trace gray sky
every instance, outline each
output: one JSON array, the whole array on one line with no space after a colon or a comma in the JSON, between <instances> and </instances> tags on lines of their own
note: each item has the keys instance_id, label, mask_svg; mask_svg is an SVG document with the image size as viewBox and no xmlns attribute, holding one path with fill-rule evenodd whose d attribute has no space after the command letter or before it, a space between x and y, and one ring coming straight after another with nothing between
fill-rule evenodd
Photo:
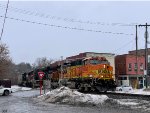
<instances>
[{"instance_id":1,"label":"gray sky","mask_svg":"<svg viewBox=\"0 0 150 113\"><path fill-rule=\"evenodd\" d=\"M25 1L19 2L10 0L10 2L7 16L11 18L6 19L6 22L3 36L1 41L8 45L10 50L10 54L12 58L15 63L26 62L33 63L37 58L41 57L45 57L55 59L60 59L60 55L66 57L78 54L82 52L94 52L107 53L124 54L131 50L135 49L135 24L145 24L146 22L150 24L150 13L149 15L150 7L150 2L134 1L133 2L129 1L124 2L118 1L117 2L111 1L94 1L96 2L88 1L69 1L55 1L57 2L49 1ZM140 27L142 28L138 28L139 40L138 44L139 48L144 48L144 35L145 27ZM0 16L4 16L6 1L0 1ZM0 17L0 32L2 27L3 19L4 18ZM30 23L32 22L36 22L44 24L48 24L46 25L36 24ZM29 20L30 22L24 22ZM77 30L81 28L83 30ZM102 31L100 32L94 32L96 31ZM21 20L14 20L19 19Z\"/></svg>"}]
</instances>

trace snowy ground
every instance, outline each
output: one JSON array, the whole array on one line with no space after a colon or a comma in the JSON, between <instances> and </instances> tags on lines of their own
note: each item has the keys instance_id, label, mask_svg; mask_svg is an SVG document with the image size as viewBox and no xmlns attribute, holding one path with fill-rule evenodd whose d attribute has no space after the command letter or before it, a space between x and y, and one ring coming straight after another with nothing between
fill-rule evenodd
<instances>
[{"instance_id":1,"label":"snowy ground","mask_svg":"<svg viewBox=\"0 0 150 113\"><path fill-rule=\"evenodd\" d=\"M12 87L11 85L12 92L23 91L27 91L33 89L31 88L25 87L21 87L17 85L13 85Z\"/></svg>"},{"instance_id":2,"label":"snowy ground","mask_svg":"<svg viewBox=\"0 0 150 113\"><path fill-rule=\"evenodd\" d=\"M39 90L34 90L30 88L25 87L13 86L12 85L12 90L16 93L11 94L16 97L31 97L33 96L36 103L43 104L45 105L46 103L52 105L49 103L57 104L81 106L89 106L93 105L101 108L102 107L106 108L109 107L114 107L109 109L119 108L137 110L141 110L145 112L150 112L150 105L149 100L131 99L117 99L109 97L105 95L84 94L74 90L73 90L67 87L61 87L57 89L50 91L47 92L47 93L40 96L39 97L40 93ZM128 92L119 91L117 92L124 93L137 94L150 95L150 91L146 91L143 89L138 89ZM22 92L20 96L20 91Z\"/></svg>"},{"instance_id":3,"label":"snowy ground","mask_svg":"<svg viewBox=\"0 0 150 113\"><path fill-rule=\"evenodd\" d=\"M32 112L41 113L61 113L71 113L69 112L76 113L92 113L90 112L99 113L146 113L150 112L150 104L149 100L137 99L138 98L132 99L121 99L109 97L105 95L84 94L68 88L66 87L62 87L51 91L41 96L38 95L40 95L40 91L36 89L26 88L25 87L13 86L12 88L16 91L18 91L13 93L9 96L1 96L0 99L0 112L4 110L7 110L7 112L14 113L34 113ZM28 91L23 91L25 90L30 90ZM139 92L143 92L141 91L136 91Z\"/></svg>"},{"instance_id":4,"label":"snowy ground","mask_svg":"<svg viewBox=\"0 0 150 113\"><path fill-rule=\"evenodd\" d=\"M59 103L52 104L54 103L48 103L44 101L38 101L36 96L39 95L39 90L32 90L28 91L20 91L13 93L9 96L0 96L0 113L146 113L150 112L150 110L147 109L150 108L150 104L147 100L147 102L138 100L120 100L120 102L128 103L126 102L132 102L132 103L137 101L137 103L141 102L141 104L133 106L133 109L130 107L131 105L122 106L122 105L117 104L117 100L115 101L112 99L108 99L102 102L102 104L98 104L98 106L89 106L85 104L81 106L80 105L78 106L63 104L57 104ZM83 96L84 98L84 93ZM139 108L141 109L138 109Z\"/></svg>"},{"instance_id":5,"label":"snowy ground","mask_svg":"<svg viewBox=\"0 0 150 113\"><path fill-rule=\"evenodd\" d=\"M77 106L86 105L93 105L99 107L105 106L116 107L118 108L118 106L121 107L137 109L141 109L141 105L143 109L144 107L144 111L149 111L150 104L144 104L150 102L146 100L132 99L117 99L109 98L108 96L104 95L85 94L73 90L66 87L62 87L57 89L56 89L46 93L45 95L39 96L36 98L39 102L52 103L66 104L73 105L79 105ZM131 92L134 93L136 93L141 92L143 91L139 91L135 92Z\"/></svg>"},{"instance_id":6,"label":"snowy ground","mask_svg":"<svg viewBox=\"0 0 150 113\"><path fill-rule=\"evenodd\" d=\"M150 91L145 91L145 89L134 89L136 90L132 90L134 91L130 93L135 94L139 94L146 95L150 95Z\"/></svg>"},{"instance_id":7,"label":"snowy ground","mask_svg":"<svg viewBox=\"0 0 150 113\"><path fill-rule=\"evenodd\" d=\"M124 91L114 91L117 93L122 93L135 94L148 95L150 95L150 91L143 89L134 89L131 91L126 92Z\"/></svg>"}]
</instances>

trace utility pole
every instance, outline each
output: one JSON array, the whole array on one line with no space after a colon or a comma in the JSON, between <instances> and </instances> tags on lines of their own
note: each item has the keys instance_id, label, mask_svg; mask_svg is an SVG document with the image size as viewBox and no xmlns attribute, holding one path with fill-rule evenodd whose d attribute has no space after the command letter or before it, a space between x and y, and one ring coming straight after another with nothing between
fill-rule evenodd
<instances>
[{"instance_id":1,"label":"utility pole","mask_svg":"<svg viewBox=\"0 0 150 113\"><path fill-rule=\"evenodd\" d=\"M145 35L145 68L144 72L145 76L145 80L146 88L148 87L148 78L147 80L148 72L148 53L147 52L149 51L147 51L148 37L148 30L147 29L149 25L150 27L150 25L147 24L147 23L144 25L139 25L139 27L145 27L146 28Z\"/></svg>"},{"instance_id":2,"label":"utility pole","mask_svg":"<svg viewBox=\"0 0 150 113\"><path fill-rule=\"evenodd\" d=\"M137 62L138 58L137 60L138 52L138 43L137 30L137 24L136 27L136 64Z\"/></svg>"},{"instance_id":3,"label":"utility pole","mask_svg":"<svg viewBox=\"0 0 150 113\"><path fill-rule=\"evenodd\" d=\"M137 86L138 84L138 42L137 29L137 24L136 27L136 39L135 37L136 41L136 67L137 65L136 69L137 68L136 72L137 80Z\"/></svg>"}]
</instances>

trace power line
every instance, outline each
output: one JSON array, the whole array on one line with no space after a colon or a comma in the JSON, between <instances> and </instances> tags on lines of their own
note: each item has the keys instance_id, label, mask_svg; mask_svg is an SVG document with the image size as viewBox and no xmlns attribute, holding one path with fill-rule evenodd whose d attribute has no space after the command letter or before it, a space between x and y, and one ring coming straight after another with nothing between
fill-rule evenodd
<instances>
[{"instance_id":1,"label":"power line","mask_svg":"<svg viewBox=\"0 0 150 113\"><path fill-rule=\"evenodd\" d=\"M128 47L126 46L134 42L136 40L131 40L133 41L130 41L119 48L113 51L113 53L117 51L122 50L122 49Z\"/></svg>"},{"instance_id":2,"label":"power line","mask_svg":"<svg viewBox=\"0 0 150 113\"><path fill-rule=\"evenodd\" d=\"M3 33L5 24L7 12L9 3L9 0L8 0L6 9L4 19L2 28L0 38L1 41Z\"/></svg>"},{"instance_id":3,"label":"power line","mask_svg":"<svg viewBox=\"0 0 150 113\"><path fill-rule=\"evenodd\" d=\"M36 16L44 18L48 18L54 20L61 20L67 22L77 23L86 24L96 25L111 26L134 26L138 24L139 23L112 23L98 22L85 21L71 18L64 18L56 16L54 16L42 13L39 13L27 10L17 8L11 7L8 8L12 10L9 11L12 11L20 13L29 15L34 16ZM1 3L0 6L1 8L5 8L5 5L4 7Z\"/></svg>"},{"instance_id":4,"label":"power line","mask_svg":"<svg viewBox=\"0 0 150 113\"><path fill-rule=\"evenodd\" d=\"M25 22L35 24L48 26L53 27L61 28L75 30L86 31L93 32L97 32L106 34L110 34L121 35L135 35L133 34L119 33L120 32L116 33L112 32L105 32L98 30L87 29L74 27L62 26L60 25L50 24L38 22L27 20L21 19L10 17L5 17L12 20L13 20ZM0 17L4 17L5 16L0 16Z\"/></svg>"}]
</instances>

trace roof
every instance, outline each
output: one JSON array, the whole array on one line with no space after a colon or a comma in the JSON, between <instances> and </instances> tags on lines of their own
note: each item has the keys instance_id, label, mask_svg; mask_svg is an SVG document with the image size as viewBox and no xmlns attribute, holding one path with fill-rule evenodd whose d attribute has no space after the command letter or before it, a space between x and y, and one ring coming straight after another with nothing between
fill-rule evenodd
<instances>
[{"instance_id":1,"label":"roof","mask_svg":"<svg viewBox=\"0 0 150 113\"><path fill-rule=\"evenodd\" d=\"M103 53L91 52L86 52L82 53L79 54L89 53L96 54L100 54L113 55L114 56L116 54L112 53Z\"/></svg>"},{"instance_id":2,"label":"roof","mask_svg":"<svg viewBox=\"0 0 150 113\"><path fill-rule=\"evenodd\" d=\"M121 54L123 55L118 55L115 57L122 56L135 56L136 58L136 55L134 54ZM144 57L144 55L137 55L137 57Z\"/></svg>"},{"instance_id":3,"label":"roof","mask_svg":"<svg viewBox=\"0 0 150 113\"><path fill-rule=\"evenodd\" d=\"M144 51L146 49L138 49L137 51ZM130 52L134 52L137 50L130 50L132 51L128 51ZM150 50L150 48L146 48L149 50Z\"/></svg>"}]
</instances>

